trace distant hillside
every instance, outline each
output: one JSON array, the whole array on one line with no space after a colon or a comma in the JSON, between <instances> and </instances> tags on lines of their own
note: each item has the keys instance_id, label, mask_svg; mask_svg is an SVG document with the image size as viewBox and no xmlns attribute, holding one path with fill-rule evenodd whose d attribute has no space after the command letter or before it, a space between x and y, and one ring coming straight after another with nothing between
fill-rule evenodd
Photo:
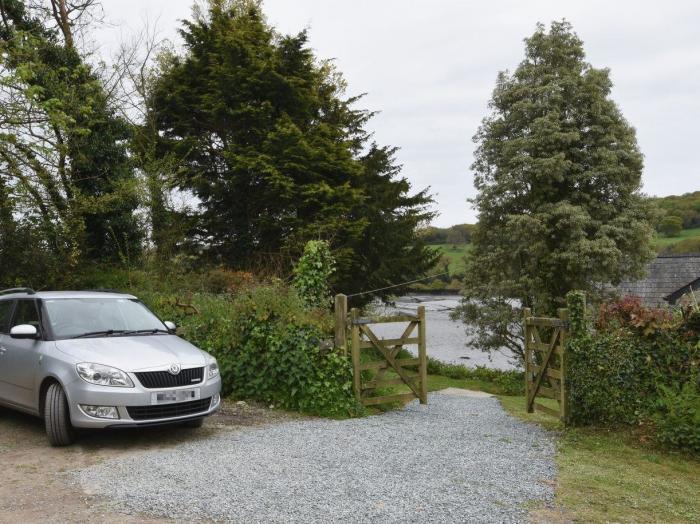
<instances>
[{"instance_id":1,"label":"distant hillside","mask_svg":"<svg viewBox=\"0 0 700 524\"><path fill-rule=\"evenodd\" d=\"M682 225L683 229L690 229L700 227L700 191L688 193L679 196L674 195L663 197L656 197L652 199L660 209L664 212L666 216L678 216L682 221Z\"/></svg>"},{"instance_id":2,"label":"distant hillside","mask_svg":"<svg viewBox=\"0 0 700 524\"><path fill-rule=\"evenodd\" d=\"M425 241L429 244L450 244L457 245L470 243L472 231L475 225L471 224L458 224L447 228L441 228L430 226L422 230L420 234Z\"/></svg>"},{"instance_id":3,"label":"distant hillside","mask_svg":"<svg viewBox=\"0 0 700 524\"><path fill-rule=\"evenodd\" d=\"M653 197L652 200L661 211L658 221L654 224L657 231L654 246L660 254L675 254L700 253L700 191L680 195L673 195L662 197ZM460 276L464 269L464 258L469 251L474 224L459 224L446 228L428 227L419 232L425 241L433 247L439 249L449 262L449 270L452 275ZM662 222L669 217L679 217L681 229L670 235L664 232Z\"/></svg>"},{"instance_id":4,"label":"distant hillside","mask_svg":"<svg viewBox=\"0 0 700 524\"><path fill-rule=\"evenodd\" d=\"M653 198L654 202L662 212L656 227L657 233L655 244L659 253L669 254L700 253L700 191L690 193ZM674 231L672 235L665 232L664 224L669 222L671 217L676 217L682 229Z\"/></svg>"}]
</instances>

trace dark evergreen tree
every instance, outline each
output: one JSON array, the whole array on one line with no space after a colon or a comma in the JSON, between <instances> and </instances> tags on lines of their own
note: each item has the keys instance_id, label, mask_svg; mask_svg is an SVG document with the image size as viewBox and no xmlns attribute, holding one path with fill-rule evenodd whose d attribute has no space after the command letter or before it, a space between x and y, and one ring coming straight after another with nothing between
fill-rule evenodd
<instances>
[{"instance_id":1,"label":"dark evergreen tree","mask_svg":"<svg viewBox=\"0 0 700 524\"><path fill-rule=\"evenodd\" d=\"M330 241L337 261L336 288L346 292L359 291L360 287L380 287L423 274L436 259L416 235L417 225L433 216L427 208L431 201L425 190L411 196L409 182L401 176L393 156L395 150L374 145L364 127L372 113L354 109L355 98L344 98L345 83L329 62L318 62L309 48L305 31L294 36L280 36L266 23L258 2L211 0L208 11L186 23L181 33L185 41L185 54L172 57L154 90L154 110L162 135L161 154L181 159L177 177L181 189L192 191L202 203L198 231L199 245L212 259L240 269L273 264L275 270L286 269L301 252L307 240L319 238Z\"/></svg>"}]
</instances>

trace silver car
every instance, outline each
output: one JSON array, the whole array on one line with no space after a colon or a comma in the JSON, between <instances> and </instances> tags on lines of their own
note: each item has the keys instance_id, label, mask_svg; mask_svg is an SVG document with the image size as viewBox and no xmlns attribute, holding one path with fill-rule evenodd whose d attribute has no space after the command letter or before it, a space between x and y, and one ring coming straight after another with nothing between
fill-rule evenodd
<instances>
[{"instance_id":1,"label":"silver car","mask_svg":"<svg viewBox=\"0 0 700 524\"><path fill-rule=\"evenodd\" d=\"M217 361L210 355L176 336L174 323L162 321L134 296L108 292L37 292L23 288L0 291L0 405L29 413L43 418L50 443L55 446L67 445L73 442L76 428L134 427L176 423L194 427L201 426L204 418L219 408L221 383Z\"/></svg>"}]
</instances>

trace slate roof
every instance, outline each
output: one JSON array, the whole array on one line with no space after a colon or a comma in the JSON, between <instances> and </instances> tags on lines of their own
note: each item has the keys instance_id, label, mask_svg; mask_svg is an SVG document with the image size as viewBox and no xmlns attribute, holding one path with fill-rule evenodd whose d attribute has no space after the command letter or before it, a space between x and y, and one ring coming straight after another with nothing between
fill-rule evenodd
<instances>
[{"instance_id":1,"label":"slate roof","mask_svg":"<svg viewBox=\"0 0 700 524\"><path fill-rule=\"evenodd\" d=\"M641 298L647 306L658 307L673 304L686 292L691 285L693 289L700 289L700 254L690 254L686 255L664 255L656 258L647 266L647 276L644 280L623 282L615 289L620 296L636 296Z\"/></svg>"}]
</instances>

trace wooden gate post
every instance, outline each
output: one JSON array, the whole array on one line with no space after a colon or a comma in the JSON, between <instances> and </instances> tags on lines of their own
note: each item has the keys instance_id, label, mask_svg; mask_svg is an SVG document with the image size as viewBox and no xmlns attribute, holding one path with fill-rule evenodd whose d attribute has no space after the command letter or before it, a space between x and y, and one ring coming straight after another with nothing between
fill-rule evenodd
<instances>
[{"instance_id":1,"label":"wooden gate post","mask_svg":"<svg viewBox=\"0 0 700 524\"><path fill-rule=\"evenodd\" d=\"M567 337L569 329L568 325L569 315L568 309L562 308L558 310L559 319L564 323L560 333L560 345L561 349L560 360L560 371L561 375L559 380L560 384L560 420L566 424L569 420L569 410L568 391L566 382L567 364L566 360L567 356L566 345L567 347Z\"/></svg>"},{"instance_id":2,"label":"wooden gate post","mask_svg":"<svg viewBox=\"0 0 700 524\"><path fill-rule=\"evenodd\" d=\"M426 330L425 307L420 305L417 309L417 314L419 321L418 330L419 328L419 343L418 347L419 357L420 393L420 404L427 404L427 358L426 335Z\"/></svg>"},{"instance_id":3,"label":"wooden gate post","mask_svg":"<svg viewBox=\"0 0 700 524\"><path fill-rule=\"evenodd\" d=\"M347 296L343 294L337 294L335 297L335 331L334 340L335 348L342 348L344 355L347 355Z\"/></svg>"},{"instance_id":4,"label":"wooden gate post","mask_svg":"<svg viewBox=\"0 0 700 524\"><path fill-rule=\"evenodd\" d=\"M359 312L356 307L351 309L351 352L353 368L353 388L358 402L361 402L362 398L361 373L360 366L361 362L360 355L360 326L355 323L359 317Z\"/></svg>"},{"instance_id":5,"label":"wooden gate post","mask_svg":"<svg viewBox=\"0 0 700 524\"><path fill-rule=\"evenodd\" d=\"M532 310L529 308L523 308L523 315L524 344L525 386L526 410L529 414L534 412L534 402L530 403L530 393L532 377L531 366L532 357L530 345L531 337L530 327L528 324L528 318L532 316Z\"/></svg>"}]
</instances>

